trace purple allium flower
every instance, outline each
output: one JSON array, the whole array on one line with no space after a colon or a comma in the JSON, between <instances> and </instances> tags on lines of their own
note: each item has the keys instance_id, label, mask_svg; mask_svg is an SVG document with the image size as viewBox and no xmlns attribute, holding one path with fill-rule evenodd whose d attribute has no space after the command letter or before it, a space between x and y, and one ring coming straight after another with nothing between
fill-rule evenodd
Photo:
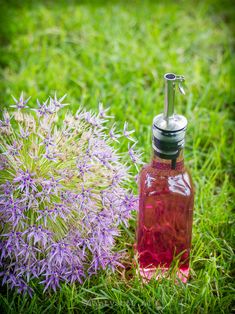
<instances>
[{"instance_id":1,"label":"purple allium flower","mask_svg":"<svg viewBox=\"0 0 235 314\"><path fill-rule=\"evenodd\" d=\"M115 123L110 130L109 134L111 139L119 143L119 142L118 138L122 136L121 135L116 133L114 132L116 132L116 128Z\"/></svg>"},{"instance_id":2,"label":"purple allium flower","mask_svg":"<svg viewBox=\"0 0 235 314\"><path fill-rule=\"evenodd\" d=\"M22 143L20 143L14 140L12 144L8 145L8 144L5 145L6 149L2 154L13 156L17 156L19 155L19 151L20 151L22 147Z\"/></svg>"},{"instance_id":3,"label":"purple allium flower","mask_svg":"<svg viewBox=\"0 0 235 314\"><path fill-rule=\"evenodd\" d=\"M48 107L48 103L49 99L48 98L45 102L41 103L40 102L37 98L37 101L38 109L34 109L32 110L36 111L39 116L43 116L47 114L48 113L50 113Z\"/></svg>"},{"instance_id":4,"label":"purple allium flower","mask_svg":"<svg viewBox=\"0 0 235 314\"><path fill-rule=\"evenodd\" d=\"M102 117L97 116L93 114L90 112L84 112L83 114L85 121L89 124L94 127L101 128L102 128L102 124L105 123L105 120L102 120Z\"/></svg>"},{"instance_id":5,"label":"purple allium flower","mask_svg":"<svg viewBox=\"0 0 235 314\"><path fill-rule=\"evenodd\" d=\"M0 155L0 170L4 170L7 166L8 161L7 160L6 156L5 156L1 154Z\"/></svg>"},{"instance_id":6,"label":"purple allium flower","mask_svg":"<svg viewBox=\"0 0 235 314\"><path fill-rule=\"evenodd\" d=\"M57 101L57 97L55 92L54 98L50 98L50 101L51 105L58 109L60 109L66 106L68 106L68 104L64 104L62 103L64 99L65 99L67 95L66 94L59 99Z\"/></svg>"},{"instance_id":7,"label":"purple allium flower","mask_svg":"<svg viewBox=\"0 0 235 314\"><path fill-rule=\"evenodd\" d=\"M20 138L25 139L26 139L30 136L31 132L30 134L28 127L25 129L24 129L20 127L19 134L20 132Z\"/></svg>"},{"instance_id":8,"label":"purple allium flower","mask_svg":"<svg viewBox=\"0 0 235 314\"><path fill-rule=\"evenodd\" d=\"M131 159L134 164L141 164L143 163L141 158L142 154L143 153L139 153L139 152L134 150L134 146L135 147L137 143L134 143L131 147L129 142L128 148L128 152Z\"/></svg>"},{"instance_id":9,"label":"purple allium flower","mask_svg":"<svg viewBox=\"0 0 235 314\"><path fill-rule=\"evenodd\" d=\"M129 136L136 131L133 130L129 131L127 130L128 126L128 124L126 121L124 124L123 134L124 136L125 137L130 140L132 141L136 141L131 137Z\"/></svg>"},{"instance_id":10,"label":"purple allium flower","mask_svg":"<svg viewBox=\"0 0 235 314\"><path fill-rule=\"evenodd\" d=\"M36 222L41 220L42 218L45 227L46 227L49 220L53 220L55 222L57 217L59 214L56 207L54 208L56 209L48 209L48 207L46 207L42 210L38 210L39 215L37 219L36 218ZM68 218L64 215L62 218L66 220ZM62 216L61 213L60 215Z\"/></svg>"},{"instance_id":11,"label":"purple allium flower","mask_svg":"<svg viewBox=\"0 0 235 314\"><path fill-rule=\"evenodd\" d=\"M76 161L77 168L79 176L83 177L85 174L85 173L89 172L92 167L92 164L89 163L90 159L87 157L78 157Z\"/></svg>"},{"instance_id":12,"label":"purple allium flower","mask_svg":"<svg viewBox=\"0 0 235 314\"><path fill-rule=\"evenodd\" d=\"M24 190L25 195L28 196L30 192L30 190L35 191L37 191L36 184L34 179L35 173L30 173L28 170L24 171L23 171L20 169L15 177L14 176L13 183L17 183L18 187L18 188L22 193Z\"/></svg>"},{"instance_id":13,"label":"purple allium flower","mask_svg":"<svg viewBox=\"0 0 235 314\"><path fill-rule=\"evenodd\" d=\"M44 289L44 293L48 288L52 288L55 292L57 288L60 287L60 281L66 281L60 273L61 272L55 271L53 272L47 272L46 275L46 279L42 281L41 280L41 284L44 284L45 288Z\"/></svg>"},{"instance_id":14,"label":"purple allium flower","mask_svg":"<svg viewBox=\"0 0 235 314\"><path fill-rule=\"evenodd\" d=\"M46 151L44 155L43 156L50 161L57 162L58 155L59 157L61 154L57 152L57 151L53 149L48 149L50 148L46 147Z\"/></svg>"},{"instance_id":15,"label":"purple allium flower","mask_svg":"<svg viewBox=\"0 0 235 314\"><path fill-rule=\"evenodd\" d=\"M15 201L12 196L11 199L7 200L4 205L3 207L3 211L5 215L6 219L5 221L12 224L13 229L15 229L19 224L24 225L27 218L24 214L24 209L25 211L26 206L22 205L22 201L17 199ZM0 211L2 211L1 208Z\"/></svg>"},{"instance_id":16,"label":"purple allium flower","mask_svg":"<svg viewBox=\"0 0 235 314\"><path fill-rule=\"evenodd\" d=\"M6 180L4 184L1 184L0 188L2 193L1 192L1 197L8 196L10 196L12 193L14 189L14 188L13 184L9 181ZM1 169L1 170L5 170L3 169L5 168Z\"/></svg>"},{"instance_id":17,"label":"purple allium flower","mask_svg":"<svg viewBox=\"0 0 235 314\"><path fill-rule=\"evenodd\" d=\"M0 120L0 136L1 134L4 135L10 135L12 133L11 129L11 125L10 121L11 119L9 113L6 111L4 111L3 114L3 120Z\"/></svg>"},{"instance_id":18,"label":"purple allium flower","mask_svg":"<svg viewBox=\"0 0 235 314\"><path fill-rule=\"evenodd\" d=\"M24 100L24 98L23 91L20 96L19 100L17 100L13 95L12 97L15 103L15 104L10 107L17 108L19 110L26 108L27 108L29 107L25 105L27 104L31 97L27 98L29 99Z\"/></svg>"},{"instance_id":19,"label":"purple allium flower","mask_svg":"<svg viewBox=\"0 0 235 314\"><path fill-rule=\"evenodd\" d=\"M99 117L104 118L113 118L113 116L110 116L106 115L106 112L110 109L108 108L104 109L103 107L103 103L100 102L99 105Z\"/></svg>"},{"instance_id":20,"label":"purple allium flower","mask_svg":"<svg viewBox=\"0 0 235 314\"><path fill-rule=\"evenodd\" d=\"M39 137L43 140L42 141L39 145L42 146L40 145L45 145L46 149L47 148L50 146L56 146L55 140L56 139L52 137L50 133L49 133L45 135L44 136L40 134L39 133Z\"/></svg>"},{"instance_id":21,"label":"purple allium flower","mask_svg":"<svg viewBox=\"0 0 235 314\"><path fill-rule=\"evenodd\" d=\"M40 243L44 249L49 242L50 244L52 234L53 233L46 229L45 229L40 225L38 226L35 225L31 226L22 233L22 235L26 235L27 239L27 240L30 244L31 240L33 240L34 247L36 245L34 244Z\"/></svg>"},{"instance_id":22,"label":"purple allium flower","mask_svg":"<svg viewBox=\"0 0 235 314\"><path fill-rule=\"evenodd\" d=\"M108 124L111 117L107 115L107 110L100 103L98 114L80 108L75 115L67 113L59 125L57 111L66 106L63 103L65 96L58 99L56 95L44 102L37 101L38 107L27 113L20 109L27 108L26 104L29 99L24 100L22 94L19 101L15 100L15 110L10 117L9 113L4 112L3 119L0 123L0 136L1 140L0 151L0 226L1 230L0 243L0 275L2 282L22 293L33 294L32 282L37 277L45 290L50 289L56 290L62 282L70 283L77 282L81 283L88 276L97 273L99 269L115 269L121 266L122 253L115 248L115 242L120 233L119 228L121 224L127 226L132 211L137 208L137 198L127 188L130 184L131 170L135 171L135 163L141 163L140 154L134 150L135 145L129 146L127 152L119 152L118 147L121 136L115 129L115 123L111 129ZM125 122L123 141L134 141L130 136L134 131L128 131L128 126Z\"/></svg>"}]
</instances>

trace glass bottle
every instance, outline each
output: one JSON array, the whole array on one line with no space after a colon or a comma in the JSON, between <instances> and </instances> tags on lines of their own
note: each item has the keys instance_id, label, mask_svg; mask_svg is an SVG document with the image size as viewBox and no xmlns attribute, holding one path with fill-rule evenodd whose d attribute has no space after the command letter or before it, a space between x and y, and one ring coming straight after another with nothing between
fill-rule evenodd
<instances>
[{"instance_id":1,"label":"glass bottle","mask_svg":"<svg viewBox=\"0 0 235 314\"><path fill-rule=\"evenodd\" d=\"M158 273L158 276L164 275L172 265L173 260L178 260L178 268L177 275L183 282L187 281L189 274L189 259L191 243L193 211L194 197L194 192L191 177L184 164L183 151L185 134L187 123L186 118L180 115L174 114L174 98L175 86L179 84L180 92L185 93L181 84L184 80L183 77L171 73L165 75L165 109L164 114L157 115L153 122L153 157L151 162L143 167L140 173L139 180L139 208L137 234L137 244L138 258L141 275L146 279L150 279L154 274ZM157 268L161 271L156 272Z\"/></svg>"}]
</instances>

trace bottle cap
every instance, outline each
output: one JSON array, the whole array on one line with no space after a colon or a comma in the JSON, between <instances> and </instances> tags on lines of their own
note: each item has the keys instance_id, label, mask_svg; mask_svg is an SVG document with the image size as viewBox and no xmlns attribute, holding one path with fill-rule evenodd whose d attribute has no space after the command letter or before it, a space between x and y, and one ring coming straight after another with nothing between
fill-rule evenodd
<instances>
[{"instance_id":1,"label":"bottle cap","mask_svg":"<svg viewBox=\"0 0 235 314\"><path fill-rule=\"evenodd\" d=\"M178 156L180 152L184 145L185 139L185 135L187 124L187 120L184 116L180 115L174 113L175 87L178 86L179 90L182 94L186 94L183 88L184 77L181 75L176 75L172 73L168 73L164 75L165 83L165 100L164 113L158 115L154 118L153 123L153 147L158 156L165 159L170 159L175 160Z\"/></svg>"}]
</instances>

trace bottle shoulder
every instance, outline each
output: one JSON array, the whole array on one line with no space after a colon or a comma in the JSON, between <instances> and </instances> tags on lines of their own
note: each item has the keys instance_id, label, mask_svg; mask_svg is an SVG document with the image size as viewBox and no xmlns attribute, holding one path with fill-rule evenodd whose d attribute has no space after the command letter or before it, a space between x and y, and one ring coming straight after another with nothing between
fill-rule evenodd
<instances>
[{"instance_id":1,"label":"bottle shoulder","mask_svg":"<svg viewBox=\"0 0 235 314\"><path fill-rule=\"evenodd\" d=\"M144 165L143 166L140 171L140 175L146 175L150 173L151 174L155 176L166 176L164 177L172 176L176 176L182 174L189 174L187 175L191 177L191 175L189 169L185 166L184 165L179 169L159 169L153 166L152 163L148 163Z\"/></svg>"},{"instance_id":2,"label":"bottle shoulder","mask_svg":"<svg viewBox=\"0 0 235 314\"><path fill-rule=\"evenodd\" d=\"M194 193L194 189L191 175L189 171L184 165L182 169L175 170L169 169L171 170L160 170L153 167L151 163L150 163L143 166L140 172L139 180L139 184L140 190L151 191L160 191L163 189L169 192L178 193L182 195L188 196Z\"/></svg>"}]
</instances>

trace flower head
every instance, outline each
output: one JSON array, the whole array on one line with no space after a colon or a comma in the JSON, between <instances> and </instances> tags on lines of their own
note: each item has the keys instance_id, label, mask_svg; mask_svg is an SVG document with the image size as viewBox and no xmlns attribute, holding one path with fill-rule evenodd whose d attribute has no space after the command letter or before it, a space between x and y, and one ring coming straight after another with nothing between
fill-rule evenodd
<instances>
[{"instance_id":1,"label":"flower head","mask_svg":"<svg viewBox=\"0 0 235 314\"><path fill-rule=\"evenodd\" d=\"M115 248L115 241L120 234L119 227L121 223L127 226L132 211L137 208L137 199L127 188L130 177L131 164L141 163L141 156L134 148L136 144L128 147L128 152L120 153L115 145L121 140L120 132L116 132L115 125L110 129L106 125L111 117L100 102L98 114L80 108L75 115L67 113L58 127L58 111L65 106L64 101L65 96L58 99L56 95L43 102L37 100L38 108L32 110L28 113L19 109L25 109L29 98L25 100L22 93L19 100L14 99L16 109L11 118L9 113L5 112L3 118L0 122L0 224L1 228L0 247L1 251L0 260L2 281L22 293L33 294L31 281L38 277L45 290L50 289L56 290L62 282L72 283L76 281L80 283L88 276L97 273L99 269L111 268L112 270L121 265L119 260L121 255ZM128 139L132 141L131 135L134 131L128 131L128 126L125 122L122 140Z\"/></svg>"}]
</instances>

